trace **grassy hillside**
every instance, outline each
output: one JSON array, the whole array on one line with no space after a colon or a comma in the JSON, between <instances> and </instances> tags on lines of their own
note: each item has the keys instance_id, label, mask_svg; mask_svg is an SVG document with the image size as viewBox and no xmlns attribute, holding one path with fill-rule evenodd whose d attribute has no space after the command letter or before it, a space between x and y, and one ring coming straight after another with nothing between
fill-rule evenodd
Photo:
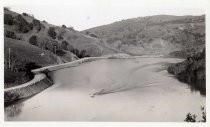
<instances>
[{"instance_id":1,"label":"grassy hillside","mask_svg":"<svg viewBox=\"0 0 210 127\"><path fill-rule=\"evenodd\" d=\"M45 21L41 21L37 19L32 15L25 13L19 14L8 9L4 7L4 52L5 64L4 62L5 70L5 87L9 87L23 83L34 77L31 75L30 70L35 68L72 61L80 58L92 56L98 56L116 53L119 51L103 44L100 39L91 37L83 34L75 30L71 27L69 28L64 25L60 26L56 26L48 23ZM11 52L9 56L9 48Z\"/></svg>"},{"instance_id":2,"label":"grassy hillside","mask_svg":"<svg viewBox=\"0 0 210 127\"><path fill-rule=\"evenodd\" d=\"M186 57L190 55L200 51L204 48L205 42L205 15L199 16L181 16L159 15L156 16L152 16L142 17L120 21L110 24L89 29L81 32L88 35L92 34L98 37L103 39L105 44L116 48L124 52L140 55L141 54L158 54L156 53L167 55L177 56L182 57Z\"/></svg>"},{"instance_id":3,"label":"grassy hillside","mask_svg":"<svg viewBox=\"0 0 210 127\"><path fill-rule=\"evenodd\" d=\"M109 54L116 53L116 51L111 49L100 43L100 39L88 37L73 29L74 28L69 28L64 25L60 26L56 26L48 23L45 21L40 21L32 16L26 13L24 13L21 15L17 13L11 11L5 10L4 13L6 15L11 15L13 19L13 25L10 25L6 23L4 24L5 31L14 32L16 38L24 41L28 42L32 36L36 36L37 38L37 44L40 48L44 48L44 44L51 45L49 44L55 45L59 48L63 41L65 41L68 43L68 47L70 47L70 49L66 49L66 51L75 52L71 50L73 49L72 48L79 51L80 52L85 49L86 55L91 56L99 56ZM54 31L54 36L52 33L50 36L49 31L51 28L53 34ZM25 22L27 23L18 23L23 20L27 21ZM21 29L19 29L23 26L26 26ZM50 50L54 50L52 49L50 48ZM23 30L26 29L25 31Z\"/></svg>"}]
</instances>

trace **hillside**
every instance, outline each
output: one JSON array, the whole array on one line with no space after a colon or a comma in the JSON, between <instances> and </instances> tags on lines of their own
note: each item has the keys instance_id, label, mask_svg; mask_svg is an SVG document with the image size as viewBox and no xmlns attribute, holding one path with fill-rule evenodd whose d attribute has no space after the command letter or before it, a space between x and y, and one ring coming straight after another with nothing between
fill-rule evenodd
<instances>
[{"instance_id":1,"label":"hillside","mask_svg":"<svg viewBox=\"0 0 210 127\"><path fill-rule=\"evenodd\" d=\"M28 73L30 73L30 70L35 68L40 67L72 61L80 58L92 56L99 56L111 54L120 52L119 51L103 44L100 39L85 35L75 30L71 27L66 27L65 25L57 26L50 24L45 21L41 21L37 19L32 15L25 13L19 14L8 9L4 7L4 54L5 64L4 62L5 70L5 83L8 87L25 82L31 79L33 76L27 76Z\"/></svg>"},{"instance_id":2,"label":"hillside","mask_svg":"<svg viewBox=\"0 0 210 127\"><path fill-rule=\"evenodd\" d=\"M205 44L205 15L199 16L181 16L161 15L152 16L142 17L124 20L116 22L110 24L89 29L81 32L89 35L91 34L103 39L103 43L110 46L114 47L123 52L132 54L136 55L149 54L159 54L182 57L186 58L187 57L196 53L200 51L204 48Z\"/></svg>"}]
</instances>

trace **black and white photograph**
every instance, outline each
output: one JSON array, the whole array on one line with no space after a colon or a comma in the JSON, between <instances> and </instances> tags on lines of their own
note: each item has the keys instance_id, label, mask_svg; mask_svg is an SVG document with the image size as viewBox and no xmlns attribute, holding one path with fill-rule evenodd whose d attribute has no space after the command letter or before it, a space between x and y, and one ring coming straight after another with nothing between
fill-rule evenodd
<instances>
[{"instance_id":1,"label":"black and white photograph","mask_svg":"<svg viewBox=\"0 0 210 127\"><path fill-rule=\"evenodd\" d=\"M207 39L206 25L208 16L206 7L209 2L205 0L102 0L38 0L34 1L30 0L4 0L2 7L2 17L3 21L1 51L2 49L2 81L3 115L3 122L37 122L140 122L175 122L189 124L196 123L206 126L207 109L207 102L206 77Z\"/></svg>"}]
</instances>

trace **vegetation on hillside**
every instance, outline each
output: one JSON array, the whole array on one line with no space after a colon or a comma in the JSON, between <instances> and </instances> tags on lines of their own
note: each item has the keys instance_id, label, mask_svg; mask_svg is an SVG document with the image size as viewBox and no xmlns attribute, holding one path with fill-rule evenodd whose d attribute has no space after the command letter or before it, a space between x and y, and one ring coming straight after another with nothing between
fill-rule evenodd
<instances>
[{"instance_id":1,"label":"vegetation on hillside","mask_svg":"<svg viewBox=\"0 0 210 127\"><path fill-rule=\"evenodd\" d=\"M94 34L98 37L103 39L106 44L110 46L114 47L124 52L137 55L148 54L160 54L173 56L178 57L187 57L191 55L196 53L205 47L205 15L199 16L180 16L160 15L152 16L142 17L124 20L120 21L110 24L93 28L83 31L86 35Z\"/></svg>"},{"instance_id":2,"label":"vegetation on hillside","mask_svg":"<svg viewBox=\"0 0 210 127\"><path fill-rule=\"evenodd\" d=\"M90 38L82 34L77 31L72 27L66 27L65 25L59 26L55 26L50 24L45 21L40 21L30 14L25 13L19 14L10 10L9 8L4 8L4 45L5 71L5 86L8 87L20 84L26 82L32 78L28 72L27 65L31 64L37 67L40 67L72 61L80 58L92 56L100 56L104 54L111 54L116 52L110 48L108 48L102 44L99 44L100 40L95 38Z\"/></svg>"},{"instance_id":3,"label":"vegetation on hillside","mask_svg":"<svg viewBox=\"0 0 210 127\"><path fill-rule=\"evenodd\" d=\"M191 87L195 87L197 89L201 92L201 94L205 95L206 93L206 82L205 84L206 78L206 68L205 49L203 49L203 51L192 56L187 58L185 61L178 63L170 65L167 70L168 70L168 72L175 75L180 81L189 83Z\"/></svg>"}]
</instances>

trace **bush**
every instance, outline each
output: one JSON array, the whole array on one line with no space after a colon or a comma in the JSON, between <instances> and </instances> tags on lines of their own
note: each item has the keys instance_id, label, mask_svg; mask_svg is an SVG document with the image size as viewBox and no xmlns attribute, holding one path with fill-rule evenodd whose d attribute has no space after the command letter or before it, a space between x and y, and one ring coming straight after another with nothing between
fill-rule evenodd
<instances>
[{"instance_id":1,"label":"bush","mask_svg":"<svg viewBox=\"0 0 210 127\"><path fill-rule=\"evenodd\" d=\"M67 50L68 50L68 45L69 45L67 41L63 40L65 41L62 41L61 46L62 49Z\"/></svg>"},{"instance_id":2,"label":"bush","mask_svg":"<svg viewBox=\"0 0 210 127\"><path fill-rule=\"evenodd\" d=\"M22 15L27 16L29 15L26 13L22 13Z\"/></svg>"},{"instance_id":3,"label":"bush","mask_svg":"<svg viewBox=\"0 0 210 127\"><path fill-rule=\"evenodd\" d=\"M86 57L86 50L82 50L79 55L79 56L77 57L82 58Z\"/></svg>"},{"instance_id":4,"label":"bush","mask_svg":"<svg viewBox=\"0 0 210 127\"><path fill-rule=\"evenodd\" d=\"M16 16L14 21L15 23L16 25L17 23L17 29L19 32L26 33L33 29L33 24L28 23L20 14Z\"/></svg>"},{"instance_id":5,"label":"bush","mask_svg":"<svg viewBox=\"0 0 210 127\"><path fill-rule=\"evenodd\" d=\"M68 28L64 25L62 25L62 28Z\"/></svg>"},{"instance_id":6,"label":"bush","mask_svg":"<svg viewBox=\"0 0 210 127\"><path fill-rule=\"evenodd\" d=\"M54 27L50 27L48 31L48 35L54 39L56 39L56 35L55 28Z\"/></svg>"},{"instance_id":7,"label":"bush","mask_svg":"<svg viewBox=\"0 0 210 127\"><path fill-rule=\"evenodd\" d=\"M85 31L85 34L89 35L91 33L89 31Z\"/></svg>"},{"instance_id":8,"label":"bush","mask_svg":"<svg viewBox=\"0 0 210 127\"><path fill-rule=\"evenodd\" d=\"M38 39L38 43L37 43L39 48L47 50L54 53L55 51L55 47L58 48L56 47L60 47L59 46L58 42L52 39L51 39L44 37L38 37L40 38L36 38Z\"/></svg>"},{"instance_id":9,"label":"bush","mask_svg":"<svg viewBox=\"0 0 210 127\"><path fill-rule=\"evenodd\" d=\"M17 38L14 32L10 31L6 31L5 34L5 36L9 38L16 39Z\"/></svg>"},{"instance_id":10,"label":"bush","mask_svg":"<svg viewBox=\"0 0 210 127\"><path fill-rule=\"evenodd\" d=\"M4 24L11 25L15 24L14 23L13 18L11 14L4 14Z\"/></svg>"},{"instance_id":11,"label":"bush","mask_svg":"<svg viewBox=\"0 0 210 127\"><path fill-rule=\"evenodd\" d=\"M72 49L72 53L73 53L77 56L79 56L79 50L77 49Z\"/></svg>"},{"instance_id":12,"label":"bush","mask_svg":"<svg viewBox=\"0 0 210 127\"><path fill-rule=\"evenodd\" d=\"M26 73L26 75L30 78L28 79L32 79L34 76L34 75L31 71L31 70L36 69L42 67L34 62L28 62L30 63L26 63L24 66L24 70Z\"/></svg>"},{"instance_id":13,"label":"bush","mask_svg":"<svg viewBox=\"0 0 210 127\"><path fill-rule=\"evenodd\" d=\"M90 56L86 54L86 50L82 50L81 53L78 49L74 49L74 48L70 51L73 53L79 58L89 57Z\"/></svg>"},{"instance_id":14,"label":"bush","mask_svg":"<svg viewBox=\"0 0 210 127\"><path fill-rule=\"evenodd\" d=\"M44 29L44 27L40 22L39 20L35 19L33 21L33 26L35 26L37 30L38 33L40 31L43 26Z\"/></svg>"},{"instance_id":15,"label":"bush","mask_svg":"<svg viewBox=\"0 0 210 127\"><path fill-rule=\"evenodd\" d=\"M185 120L183 121L188 122L206 122L206 110L202 105L201 107L202 115L202 119L201 120L197 120L197 115L189 113L187 114Z\"/></svg>"},{"instance_id":16,"label":"bush","mask_svg":"<svg viewBox=\"0 0 210 127\"><path fill-rule=\"evenodd\" d=\"M58 37L58 40L63 40L63 38L60 34Z\"/></svg>"},{"instance_id":17,"label":"bush","mask_svg":"<svg viewBox=\"0 0 210 127\"><path fill-rule=\"evenodd\" d=\"M10 11L10 7L4 7L4 10L9 11Z\"/></svg>"},{"instance_id":18,"label":"bush","mask_svg":"<svg viewBox=\"0 0 210 127\"><path fill-rule=\"evenodd\" d=\"M73 27L68 27L69 30L74 31L75 31Z\"/></svg>"},{"instance_id":19,"label":"bush","mask_svg":"<svg viewBox=\"0 0 210 127\"><path fill-rule=\"evenodd\" d=\"M62 56L66 54L62 49L58 49L57 48L56 53L58 56Z\"/></svg>"},{"instance_id":20,"label":"bush","mask_svg":"<svg viewBox=\"0 0 210 127\"><path fill-rule=\"evenodd\" d=\"M98 36L92 33L91 32L90 36L96 38L98 38Z\"/></svg>"},{"instance_id":21,"label":"bush","mask_svg":"<svg viewBox=\"0 0 210 127\"><path fill-rule=\"evenodd\" d=\"M38 46L37 41L37 36L34 35L30 37L29 42L29 43L33 45Z\"/></svg>"}]
</instances>

